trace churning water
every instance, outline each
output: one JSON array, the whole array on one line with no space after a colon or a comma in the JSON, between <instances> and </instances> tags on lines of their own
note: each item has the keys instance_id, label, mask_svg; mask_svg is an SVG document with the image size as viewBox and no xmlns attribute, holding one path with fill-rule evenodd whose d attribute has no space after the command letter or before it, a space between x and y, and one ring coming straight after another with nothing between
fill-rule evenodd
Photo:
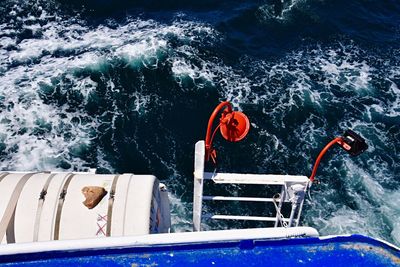
<instances>
[{"instance_id":1,"label":"churning water","mask_svg":"<svg viewBox=\"0 0 400 267\"><path fill-rule=\"evenodd\" d=\"M216 138L220 170L254 173L310 174L313 162L319 151L331 138L350 128L361 134L369 143L369 151L354 159L336 148L325 157L317 177L323 183L312 188L311 197L307 199L302 224L317 228L321 234L363 233L400 245L400 4L394 0L371 1L363 0L206 1L169 1L155 0L142 1L102 0L63 1L49 0L3 0L0 5L0 169L5 170L85 170L96 167L100 173L123 172L154 174L170 188L172 200L174 231L185 231L191 228L193 153L195 141L204 138L208 116L219 101L228 100L248 115L252 124L249 136L240 143L232 145ZM242 213L253 214L263 211L263 207L254 206L253 210L243 206ZM236 186L223 189L239 194L250 190Z\"/></svg>"}]
</instances>

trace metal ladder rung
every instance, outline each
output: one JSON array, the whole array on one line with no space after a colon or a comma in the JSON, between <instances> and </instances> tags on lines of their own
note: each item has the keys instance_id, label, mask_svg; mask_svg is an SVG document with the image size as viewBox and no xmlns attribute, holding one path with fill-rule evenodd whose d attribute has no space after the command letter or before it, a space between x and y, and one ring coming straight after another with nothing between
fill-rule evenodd
<instances>
[{"instance_id":1,"label":"metal ladder rung","mask_svg":"<svg viewBox=\"0 0 400 267\"><path fill-rule=\"evenodd\" d=\"M202 178L205 180L211 180L217 184L247 184L270 185L283 185L287 183L295 183L306 184L308 181L308 177L304 176L282 175L258 174L248 174L226 173L216 173L204 172Z\"/></svg>"},{"instance_id":2,"label":"metal ladder rung","mask_svg":"<svg viewBox=\"0 0 400 267\"><path fill-rule=\"evenodd\" d=\"M205 216L205 217L218 220L240 220L259 221L267 221L274 222L278 219L275 217L269 217L251 216L245 216L227 215L208 215L210 216ZM288 222L289 220L290 219L284 218L283 220Z\"/></svg>"},{"instance_id":3,"label":"metal ladder rung","mask_svg":"<svg viewBox=\"0 0 400 267\"><path fill-rule=\"evenodd\" d=\"M203 200L223 201L239 201L258 202L272 202L275 200L272 198L267 198L249 197L236 197L218 196L203 196ZM280 202L280 199L275 199L276 202Z\"/></svg>"}]
</instances>

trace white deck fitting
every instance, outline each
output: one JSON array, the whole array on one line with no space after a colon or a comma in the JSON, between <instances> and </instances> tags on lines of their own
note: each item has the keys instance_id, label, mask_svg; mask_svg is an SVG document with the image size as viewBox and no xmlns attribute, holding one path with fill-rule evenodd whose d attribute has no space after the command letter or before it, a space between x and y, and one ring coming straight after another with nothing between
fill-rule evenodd
<instances>
[{"instance_id":1,"label":"white deck fitting","mask_svg":"<svg viewBox=\"0 0 400 267\"><path fill-rule=\"evenodd\" d=\"M279 224L287 227L298 226L304 201L305 194L309 185L309 179L305 176L285 175L263 174L218 173L204 172L205 159L205 146L204 141L198 141L195 147L194 184L193 222L193 227L194 231L201 231L201 223L202 217L219 220L243 220L256 221L275 222L274 226L278 228ZM276 217L256 216L226 215L218 214L202 214L202 201L223 201L258 202L273 203L276 208ZM281 194L276 198L267 197L235 196L203 196L203 187L205 181L210 181L216 184L236 184L259 185L277 186L281 189L277 193ZM281 213L283 203L291 203L291 212L289 218L285 218Z\"/></svg>"}]
</instances>

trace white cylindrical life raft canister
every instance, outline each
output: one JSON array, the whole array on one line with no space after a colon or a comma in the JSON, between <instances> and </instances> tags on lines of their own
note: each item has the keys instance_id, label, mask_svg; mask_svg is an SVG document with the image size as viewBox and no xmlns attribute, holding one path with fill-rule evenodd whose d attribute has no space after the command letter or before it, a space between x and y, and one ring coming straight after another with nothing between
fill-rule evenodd
<instances>
[{"instance_id":1,"label":"white cylindrical life raft canister","mask_svg":"<svg viewBox=\"0 0 400 267\"><path fill-rule=\"evenodd\" d=\"M168 194L164 186L153 175L136 175L132 174L112 175L85 173L51 173L47 172L37 173L8 173L2 172L0 176L0 239L2 244L11 243L89 238L98 237L139 235L168 232L170 228L170 216Z\"/></svg>"}]
</instances>

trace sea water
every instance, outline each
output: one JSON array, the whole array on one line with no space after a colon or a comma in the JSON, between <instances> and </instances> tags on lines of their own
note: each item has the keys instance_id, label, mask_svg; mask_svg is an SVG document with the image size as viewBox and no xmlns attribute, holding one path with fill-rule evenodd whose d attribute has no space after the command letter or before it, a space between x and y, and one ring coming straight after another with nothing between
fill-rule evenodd
<instances>
[{"instance_id":1,"label":"sea water","mask_svg":"<svg viewBox=\"0 0 400 267\"><path fill-rule=\"evenodd\" d=\"M172 205L173 231L178 232L191 230L194 144L197 140L204 139L208 117L218 102L227 100L250 117L251 129L245 140L236 144L228 144L218 136L215 141L218 157L218 171L310 175L314 160L325 144L349 127L367 139L370 148L360 157L351 157L336 147L324 158L317 176L321 184L313 186L307 199L301 224L315 227L322 235L360 233L400 244L400 3L396 1L337 0L191 1L163 1L83 0L79 1L33 0L3 0L0 4L0 169L5 170L32 171L37 170L84 171L96 167L99 173L119 173L154 174L169 187ZM221 209L228 213L258 215L272 210L261 205L237 205L232 210L220 205L206 204L205 210ZM228 186L219 190L221 194L261 196L266 190L241 186ZM263 226L263 223L212 223L204 220L204 228L248 227Z\"/></svg>"}]
</instances>

